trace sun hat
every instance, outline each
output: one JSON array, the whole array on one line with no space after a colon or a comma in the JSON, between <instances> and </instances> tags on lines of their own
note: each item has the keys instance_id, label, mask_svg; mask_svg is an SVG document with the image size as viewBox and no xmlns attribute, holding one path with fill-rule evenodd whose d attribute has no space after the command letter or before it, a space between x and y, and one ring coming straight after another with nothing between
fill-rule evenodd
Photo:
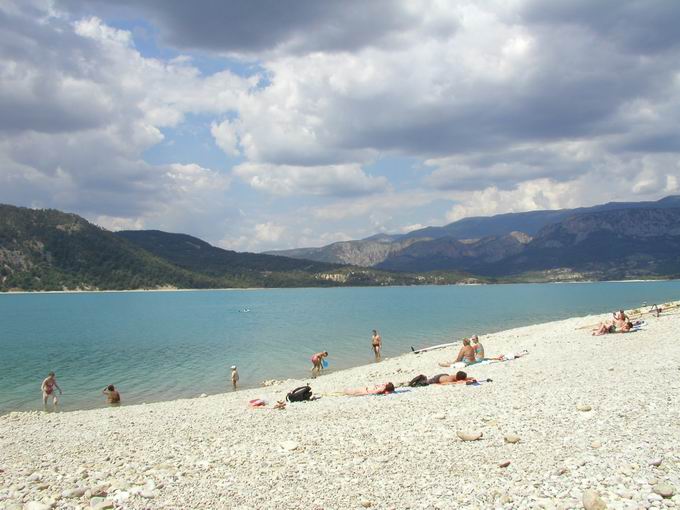
<instances>
[{"instance_id":1,"label":"sun hat","mask_svg":"<svg viewBox=\"0 0 680 510\"><path fill-rule=\"evenodd\" d=\"M237 368L234 364L232 367L231 365L231 369L233 370Z\"/></svg>"}]
</instances>

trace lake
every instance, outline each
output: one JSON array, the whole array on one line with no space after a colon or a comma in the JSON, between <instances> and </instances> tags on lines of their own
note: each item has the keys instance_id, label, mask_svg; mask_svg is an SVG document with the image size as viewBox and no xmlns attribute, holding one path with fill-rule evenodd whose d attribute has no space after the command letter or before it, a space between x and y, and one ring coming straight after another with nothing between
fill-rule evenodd
<instances>
[{"instance_id":1,"label":"lake","mask_svg":"<svg viewBox=\"0 0 680 510\"><path fill-rule=\"evenodd\" d=\"M238 365L243 387L259 386L264 379L305 378L311 367L310 356L317 351L329 350L330 371L372 362L371 329L378 329L383 337L383 356L391 357L416 348L530 324L680 299L680 281L608 282L565 284L518 284L506 285L204 291L36 294L0 294L0 412L41 409L40 383L50 369L57 373L57 381L64 391L61 409L68 410L103 406L102 387L112 383L120 389L124 403L150 402L229 391L230 365Z\"/></svg>"}]
</instances>

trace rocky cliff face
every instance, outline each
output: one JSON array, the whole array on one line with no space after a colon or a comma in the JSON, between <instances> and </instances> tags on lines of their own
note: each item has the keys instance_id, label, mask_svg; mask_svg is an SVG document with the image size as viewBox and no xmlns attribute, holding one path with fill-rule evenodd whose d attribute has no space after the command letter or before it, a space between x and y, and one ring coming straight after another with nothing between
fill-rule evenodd
<instances>
[{"instance_id":1,"label":"rocky cliff face","mask_svg":"<svg viewBox=\"0 0 680 510\"><path fill-rule=\"evenodd\" d=\"M353 241L338 242L319 248L305 248L289 250L284 250L267 252L268 254L323 262L347 264L365 267L376 266L390 257L404 249L416 243L430 240L428 239L409 239L393 241L388 237L379 237L372 239Z\"/></svg>"}]
</instances>

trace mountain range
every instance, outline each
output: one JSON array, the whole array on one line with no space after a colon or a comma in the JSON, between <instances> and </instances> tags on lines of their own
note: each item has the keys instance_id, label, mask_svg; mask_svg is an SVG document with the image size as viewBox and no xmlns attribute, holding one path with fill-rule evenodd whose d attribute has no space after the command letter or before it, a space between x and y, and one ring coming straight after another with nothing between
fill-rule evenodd
<instances>
[{"instance_id":1,"label":"mountain range","mask_svg":"<svg viewBox=\"0 0 680 510\"><path fill-rule=\"evenodd\" d=\"M563 271L567 277L606 278L651 277L680 274L680 231L680 196L670 196L655 202L614 202L587 208L523 212L484 217L466 218L441 227L429 227L398 235L378 234L361 240L338 242L323 247L276 251L267 253L334 263L344 263L396 271L424 272L429 271L462 271L486 277L515 276L533 272Z\"/></svg>"},{"instance_id":2,"label":"mountain range","mask_svg":"<svg viewBox=\"0 0 680 510\"><path fill-rule=\"evenodd\" d=\"M55 210L38 210L0 204L0 291L153 289L162 288L226 288L409 284L432 283L456 283L465 276L456 274L421 277L404 273L396 274L383 271L272 255L236 252L215 247L200 239L184 234L176 234L152 230L111 232L95 225L79 216Z\"/></svg>"},{"instance_id":3,"label":"mountain range","mask_svg":"<svg viewBox=\"0 0 680 510\"><path fill-rule=\"evenodd\" d=\"M580 209L505 214L484 218L467 218L442 227L431 227L399 235L378 234L362 240L334 243L324 247L281 251L267 254L243 253L221 249L190 235L151 230L110 232L76 215L54 210L38 210L0 204L0 290L82 290L172 288L221 288L362 285L393 285L471 283L672 277L680 277L680 196L671 196L656 202L614 203Z\"/></svg>"}]
</instances>

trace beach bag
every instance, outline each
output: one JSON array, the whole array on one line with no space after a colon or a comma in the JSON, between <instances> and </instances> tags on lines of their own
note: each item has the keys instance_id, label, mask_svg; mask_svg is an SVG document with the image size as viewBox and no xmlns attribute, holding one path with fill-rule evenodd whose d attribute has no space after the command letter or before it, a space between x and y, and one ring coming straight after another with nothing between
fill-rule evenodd
<instances>
[{"instance_id":1,"label":"beach bag","mask_svg":"<svg viewBox=\"0 0 680 510\"><path fill-rule=\"evenodd\" d=\"M428 384L427 376L420 374L411 380L408 384L409 387L412 387L427 386Z\"/></svg>"},{"instance_id":2,"label":"beach bag","mask_svg":"<svg viewBox=\"0 0 680 510\"><path fill-rule=\"evenodd\" d=\"M312 396L312 392L311 387L307 385L307 386L298 387L287 394L286 399L289 402L294 402L309 401Z\"/></svg>"}]
</instances>

